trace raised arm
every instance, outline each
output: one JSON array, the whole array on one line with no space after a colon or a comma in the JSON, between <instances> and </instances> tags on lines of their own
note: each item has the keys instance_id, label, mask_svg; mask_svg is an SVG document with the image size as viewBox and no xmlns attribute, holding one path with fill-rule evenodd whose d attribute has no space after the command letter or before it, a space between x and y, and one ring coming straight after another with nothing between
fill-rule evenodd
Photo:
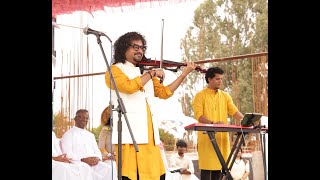
<instances>
[{"instance_id":1,"label":"raised arm","mask_svg":"<svg viewBox=\"0 0 320 180\"><path fill-rule=\"evenodd\" d=\"M173 93L176 90L185 78L192 70L195 70L196 66L193 62L187 62L187 65L183 70L180 76L170 84L169 83L169 88Z\"/></svg>"}]
</instances>

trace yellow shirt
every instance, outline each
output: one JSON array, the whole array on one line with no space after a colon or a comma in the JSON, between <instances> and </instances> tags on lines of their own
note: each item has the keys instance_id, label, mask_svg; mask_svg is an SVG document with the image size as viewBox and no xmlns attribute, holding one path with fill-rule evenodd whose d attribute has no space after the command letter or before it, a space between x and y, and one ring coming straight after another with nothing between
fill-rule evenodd
<instances>
[{"instance_id":1,"label":"yellow shirt","mask_svg":"<svg viewBox=\"0 0 320 180\"><path fill-rule=\"evenodd\" d=\"M125 176L132 180L137 180L137 172L139 175L139 180L159 180L160 176L166 173L164 166L161 156L160 151L160 147L154 143L153 128L150 109L148 104L146 100L146 110L148 122L148 144L137 144L139 151L140 152L136 152L134 146L131 144L122 144L122 176ZM133 79L129 79L118 67L113 65L111 68L118 89L121 92L131 94L143 89L140 76ZM162 99L166 99L172 96L173 94L168 87L163 86L157 78L153 78L154 95ZM106 72L106 83L109 88L110 86L110 78L108 72ZM117 154L118 150L118 145L114 145L116 146L115 151ZM118 158L116 157L117 165L118 163ZM140 107L143 108L143 106Z\"/></svg>"},{"instance_id":2,"label":"yellow shirt","mask_svg":"<svg viewBox=\"0 0 320 180\"><path fill-rule=\"evenodd\" d=\"M203 115L209 120L214 121L212 122L222 121L226 124L228 124L228 114L232 116L238 111L237 107L234 104L230 95L224 91L218 90L217 94L215 91L208 88L206 88L201 91L195 95L192 105L194 112L195 119L199 121L199 117ZM199 165L199 169L210 170L221 170L222 167L207 134L203 134L203 132L199 130L198 135L198 147ZM229 132L216 132L215 136L217 143L225 161L230 153L230 149Z\"/></svg>"}]
</instances>

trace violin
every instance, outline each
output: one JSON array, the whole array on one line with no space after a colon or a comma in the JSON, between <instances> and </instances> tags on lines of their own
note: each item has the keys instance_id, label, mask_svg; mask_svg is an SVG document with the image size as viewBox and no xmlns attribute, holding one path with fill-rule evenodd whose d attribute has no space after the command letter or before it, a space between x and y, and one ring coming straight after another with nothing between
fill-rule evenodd
<instances>
[{"instance_id":1,"label":"violin","mask_svg":"<svg viewBox=\"0 0 320 180\"><path fill-rule=\"evenodd\" d=\"M160 64L162 63L163 70L164 69L169 70L175 72L177 72L180 67L183 66L187 66L187 64L185 63L177 62L166 60L158 61L160 60L151 60L151 58L146 58L144 55L142 59L137 65L137 67L139 67L141 72L143 72L143 70L150 70L153 68L160 68ZM198 66L194 69L197 71L201 73L206 73L206 69L203 69L199 66Z\"/></svg>"}]
</instances>

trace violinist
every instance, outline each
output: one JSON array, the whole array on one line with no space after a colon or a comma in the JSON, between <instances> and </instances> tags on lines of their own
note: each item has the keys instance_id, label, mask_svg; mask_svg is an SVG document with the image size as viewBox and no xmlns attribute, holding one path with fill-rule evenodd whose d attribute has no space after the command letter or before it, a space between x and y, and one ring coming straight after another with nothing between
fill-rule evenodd
<instances>
[{"instance_id":1,"label":"violinist","mask_svg":"<svg viewBox=\"0 0 320 180\"><path fill-rule=\"evenodd\" d=\"M141 75L139 67L135 67L141 60L147 49L145 37L137 32L128 32L118 38L114 44L114 63L110 68L120 95L125 105L127 117L139 150L140 151L136 152L128 129L125 121L122 121L122 161L121 174L123 180L164 180L166 171L161 157L159 145L160 140L157 121L152 119L152 114L148 96L151 94L155 97L166 99L172 96L174 92L188 74L196 68L195 64L191 62L184 68L180 76L170 84L166 86L160 83L159 78L164 78L165 74L163 69L152 69L146 72ZM116 108L118 105L116 93L111 85L109 72L105 73L105 81L108 88L111 88L111 102ZM112 138L112 142L118 150L118 138L117 131L113 131ZM115 110L113 126L113 130L118 128L118 112ZM118 165L118 158L116 159ZM122 114L122 119L124 119Z\"/></svg>"}]
</instances>

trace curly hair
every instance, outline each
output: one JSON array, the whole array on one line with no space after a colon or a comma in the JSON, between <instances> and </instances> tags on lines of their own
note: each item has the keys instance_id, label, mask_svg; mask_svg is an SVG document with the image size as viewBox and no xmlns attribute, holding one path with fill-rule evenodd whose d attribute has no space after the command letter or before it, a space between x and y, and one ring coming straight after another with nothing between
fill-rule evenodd
<instances>
[{"instance_id":1,"label":"curly hair","mask_svg":"<svg viewBox=\"0 0 320 180\"><path fill-rule=\"evenodd\" d=\"M224 72L221 68L217 67L212 67L208 69L207 70L205 75L205 79L207 83L209 83L208 78L212 78L215 77L215 74L219 74L223 75L224 73Z\"/></svg>"},{"instance_id":2,"label":"curly hair","mask_svg":"<svg viewBox=\"0 0 320 180\"><path fill-rule=\"evenodd\" d=\"M130 46L130 43L134 40L141 40L144 46L146 45L146 41L144 36L137 32L129 32L121 36L115 41L114 46L114 54L113 59L114 57L114 63L112 64L115 64L119 62L124 63L126 59L125 54L127 50Z\"/></svg>"}]
</instances>

